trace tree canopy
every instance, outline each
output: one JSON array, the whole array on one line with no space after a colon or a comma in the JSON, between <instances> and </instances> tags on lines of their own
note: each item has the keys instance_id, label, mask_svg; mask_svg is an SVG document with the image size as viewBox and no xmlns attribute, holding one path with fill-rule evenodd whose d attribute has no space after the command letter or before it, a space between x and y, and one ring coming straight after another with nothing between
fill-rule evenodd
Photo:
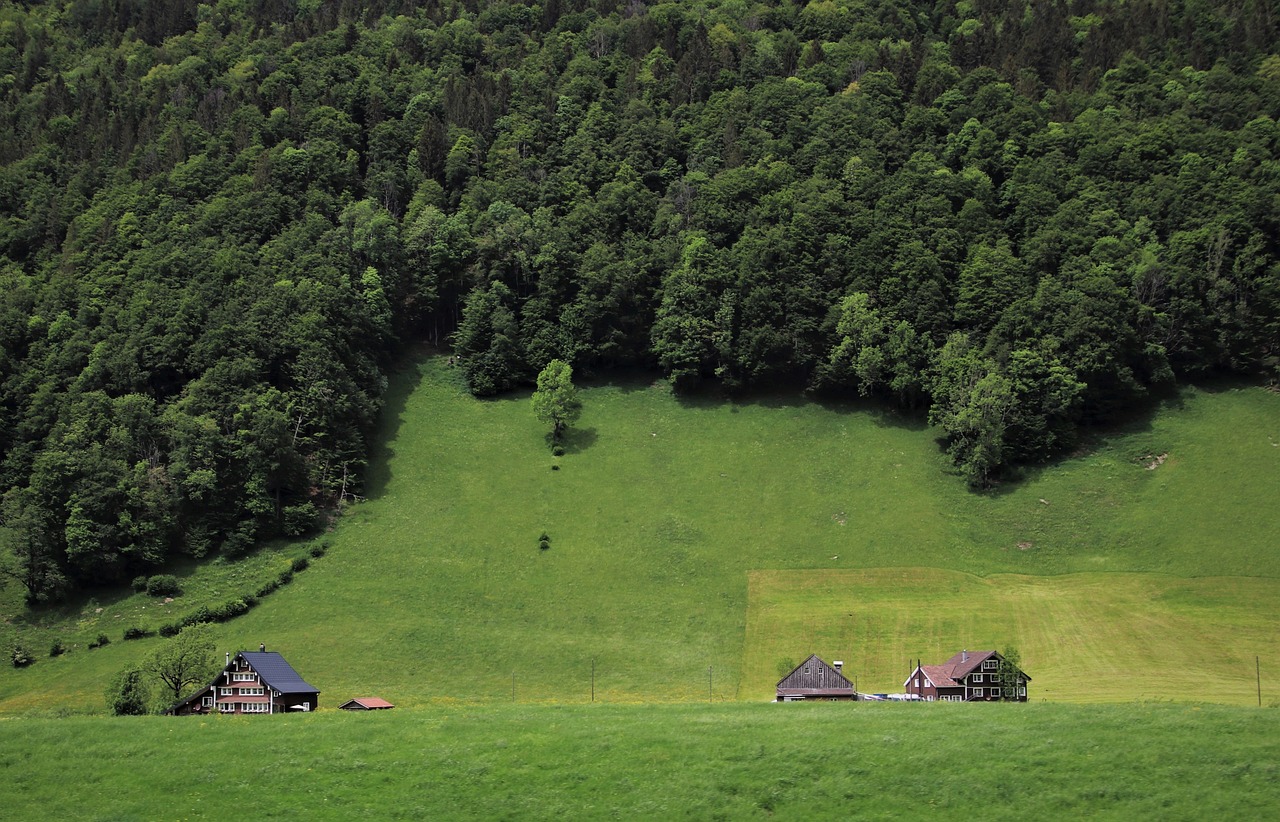
<instances>
[{"instance_id":1,"label":"tree canopy","mask_svg":"<svg viewBox=\"0 0 1280 822\"><path fill-rule=\"evenodd\" d=\"M538 375L531 402L537 419L552 426L551 438L558 442L567 428L580 417L582 404L572 380L572 367L564 360L552 360Z\"/></svg>"},{"instance_id":2,"label":"tree canopy","mask_svg":"<svg viewBox=\"0 0 1280 822\"><path fill-rule=\"evenodd\" d=\"M960 472L977 487L1072 446L1083 427L1107 421L1172 382L1217 372L1280 375L1280 17L1260 0L1110 4L1084 0L927 3L893 0L650 3L643 0L309 3L52 0L0 6L0 487L6 488L4 569L36 601L150 571L178 555L235 554L268 537L303 533L360 482L390 363L412 342L455 346L471 391L484 396L527 384L553 359L587 373L625 365L662 369L680 390L709 380L735 392L766 386L871 396L932 418Z\"/></svg>"}]
</instances>

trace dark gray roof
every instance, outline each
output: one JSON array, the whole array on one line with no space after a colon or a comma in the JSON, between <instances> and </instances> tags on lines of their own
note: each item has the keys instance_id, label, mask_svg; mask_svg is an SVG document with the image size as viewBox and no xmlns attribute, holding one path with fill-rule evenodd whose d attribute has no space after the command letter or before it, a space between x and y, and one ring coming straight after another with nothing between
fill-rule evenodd
<instances>
[{"instance_id":1,"label":"dark gray roof","mask_svg":"<svg viewBox=\"0 0 1280 822\"><path fill-rule=\"evenodd\" d=\"M259 675L266 684L283 694L314 693L318 694L319 690L304 681L300 676L278 652L240 652L238 656L243 657Z\"/></svg>"}]
</instances>

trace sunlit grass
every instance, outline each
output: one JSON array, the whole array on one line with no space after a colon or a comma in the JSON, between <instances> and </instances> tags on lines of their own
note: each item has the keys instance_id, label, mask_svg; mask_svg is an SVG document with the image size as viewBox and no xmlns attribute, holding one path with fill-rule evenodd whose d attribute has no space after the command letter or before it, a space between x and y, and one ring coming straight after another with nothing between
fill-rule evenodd
<instances>
[{"instance_id":1,"label":"sunlit grass","mask_svg":"<svg viewBox=\"0 0 1280 822\"><path fill-rule=\"evenodd\" d=\"M1091 449L985 495L972 494L950 473L931 432L918 421L859 404L822 404L789 395L735 402L675 397L664 382L641 378L585 388L583 414L561 458L552 457L525 394L486 402L471 398L442 358L412 362L392 383L383 437L369 474L369 497L340 522L327 555L247 615L219 627L219 651L267 645L284 653L332 706L354 696L377 695L405 705L517 702L583 702L596 701L622 702L757 699L780 655L798 658L818 649L812 638L845 628L820 609L796 624L778 623L764 642L747 634L751 573L930 568L966 575L1159 574L1171 577L1280 578L1280 505L1280 396L1256 388L1188 389L1148 419L1101 438ZM103 685L115 670L151 651L159 640L123 643L49 660L44 638L63 629L91 639L102 622L123 628L140 599L107 602L82 630L83 608L37 636L38 662L27 671L0 670L0 711L101 710ZM1025 615L1001 632L952 614L942 623L917 622L919 588L889 584L879 617L901 633L844 660L855 669L905 669L906 657L983 644L1048 647L1074 629L1037 615L1031 590L1008 592L1010 607ZM1180 652L1200 654L1228 646L1239 660L1258 654L1247 639L1274 626L1274 609L1250 594L1232 612L1237 636L1221 637L1212 621L1188 629ZM1103 575L1091 596L1118 631L1143 624L1145 608L1122 575L1113 590ZM1120 690L1088 683L1044 692L1061 699L1124 698ZM263 554L264 575L306 545ZM21 619L0 626L0 640L33 630ZM232 590L226 567L208 566L218 591ZM1199 689L1177 698L1216 700ZM897 675L870 680L888 689ZM1241 701L1236 685L1223 699ZM552 547L538 549L544 530Z\"/></svg>"},{"instance_id":2,"label":"sunlit grass","mask_svg":"<svg viewBox=\"0 0 1280 822\"><path fill-rule=\"evenodd\" d=\"M752 573L742 694L747 698L772 699L782 661L798 662L811 652L846 661L845 673L865 692L900 692L916 660L936 665L960 650L1019 648L1024 668L1032 674L1031 699L1082 702L1149 700L1206 701L1256 706L1259 698L1257 657L1267 661L1261 696L1265 705L1280 704L1280 580L1236 577L1181 578L1150 574L1078 574L1044 577L1001 575L985 577L923 567L859 571L767 571Z\"/></svg>"},{"instance_id":3,"label":"sunlit grass","mask_svg":"<svg viewBox=\"0 0 1280 822\"><path fill-rule=\"evenodd\" d=\"M1206 706L924 705L828 704L805 705L494 706L260 718L81 718L0 721L0 761L8 819L163 819L239 817L307 819L684 818L916 818L923 813L955 815L980 807L984 818L1255 819L1271 817L1280 797L1280 711Z\"/></svg>"}]
</instances>

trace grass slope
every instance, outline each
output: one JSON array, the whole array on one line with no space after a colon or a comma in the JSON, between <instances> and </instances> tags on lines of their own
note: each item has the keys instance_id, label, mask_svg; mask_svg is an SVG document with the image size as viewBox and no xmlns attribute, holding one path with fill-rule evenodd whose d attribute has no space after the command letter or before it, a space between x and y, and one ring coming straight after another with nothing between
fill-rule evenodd
<instances>
[{"instance_id":1,"label":"grass slope","mask_svg":"<svg viewBox=\"0 0 1280 822\"><path fill-rule=\"evenodd\" d=\"M1048 577L997 575L985 578L940 569L900 568L859 571L760 571L751 575L743 694L748 698L771 699L784 660L798 662L795 647L809 648L827 658L851 661L845 671L867 692L899 692L916 659L935 665L965 647L975 650L1018 645L1024 668L1032 673L1032 700L1105 701L1178 699L1256 705L1258 697L1255 657L1270 660L1263 692L1264 705L1280 701L1274 661L1280 659L1280 585L1275 580L1234 577L1179 578L1148 574L1076 574Z\"/></svg>"},{"instance_id":2,"label":"grass slope","mask_svg":"<svg viewBox=\"0 0 1280 822\"><path fill-rule=\"evenodd\" d=\"M888 819L965 815L980 807L983 819L1148 819L1269 818L1280 801L1280 711L1198 706L987 705L976 722L972 705L805 705L495 706L374 713L174 720L143 718L0 721L0 763L5 811L10 818L75 820L203 818L410 819L670 819L831 818Z\"/></svg>"},{"instance_id":3,"label":"grass slope","mask_svg":"<svg viewBox=\"0 0 1280 822\"><path fill-rule=\"evenodd\" d=\"M594 658L596 699L612 701L703 700L724 700L759 697L761 676L781 653L800 659L811 650L812 625L775 638L767 651L751 648L747 630L750 572L842 572L879 568L932 568L980 577L1115 573L1256 578L1270 603L1280 568L1273 541L1280 519L1280 397L1255 388L1185 391L1173 406L1106 439L1081 457L1036 471L1025 483L977 496L948 474L930 430L863 405L825 405L785 396L740 403L675 398L664 384L639 381L591 387L565 457L552 459L525 395L484 402L469 397L443 358L427 358L407 368L392 385L383 448L370 473L370 497L341 522L327 555L252 612L218 629L225 649L269 647L282 651L323 693L323 705L370 693L406 705L459 701L511 701L517 701L587 702ZM99 707L107 676L160 642L145 640L39 662L25 671L0 670L0 711ZM931 647L950 648L958 634L920 626L924 633L865 651L894 670ZM1069 631L1043 612L998 643L1031 646ZM1125 584L1095 588L1100 602L1116 620L1134 619L1137 602ZM133 599L81 611L62 627L90 636ZM1260 606L1239 616L1248 626L1273 626L1273 611ZM19 616L0 629L23 637L35 629ZM551 550L537 550L542 531L551 535Z\"/></svg>"}]
</instances>

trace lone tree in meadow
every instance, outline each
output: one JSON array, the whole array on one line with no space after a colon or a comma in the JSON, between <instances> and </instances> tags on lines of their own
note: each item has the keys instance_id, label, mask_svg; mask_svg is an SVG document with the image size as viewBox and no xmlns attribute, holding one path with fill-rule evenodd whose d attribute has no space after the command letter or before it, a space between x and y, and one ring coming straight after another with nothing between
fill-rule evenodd
<instances>
[{"instance_id":1,"label":"lone tree in meadow","mask_svg":"<svg viewBox=\"0 0 1280 822\"><path fill-rule=\"evenodd\" d=\"M566 428L580 417L581 405L577 390L572 381L572 369L569 363L556 359L548 363L537 377L537 387L532 397L532 403L537 420L551 424L553 441L558 442Z\"/></svg>"},{"instance_id":2,"label":"lone tree in meadow","mask_svg":"<svg viewBox=\"0 0 1280 822\"><path fill-rule=\"evenodd\" d=\"M178 701L185 686L206 682L212 677L216 669L214 657L215 645L212 633L212 626L208 623L200 623L185 628L158 650L145 664L145 670L155 675L167 689L172 690L173 700Z\"/></svg>"}]
</instances>

